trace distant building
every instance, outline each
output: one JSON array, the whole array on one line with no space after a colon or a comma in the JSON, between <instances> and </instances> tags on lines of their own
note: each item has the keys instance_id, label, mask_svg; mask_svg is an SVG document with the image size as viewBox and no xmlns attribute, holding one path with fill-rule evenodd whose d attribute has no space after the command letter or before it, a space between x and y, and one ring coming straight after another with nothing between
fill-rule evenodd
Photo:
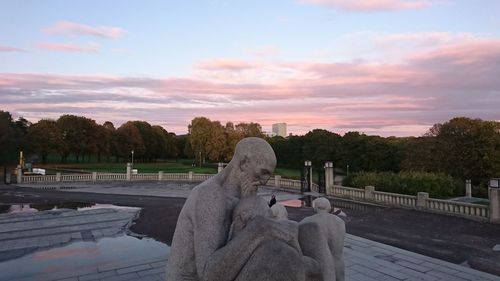
<instances>
[{"instance_id":1,"label":"distant building","mask_svg":"<svg viewBox=\"0 0 500 281\"><path fill-rule=\"evenodd\" d=\"M272 125L272 132L276 134L277 136L286 137L287 135L287 124L285 123L277 123Z\"/></svg>"}]
</instances>

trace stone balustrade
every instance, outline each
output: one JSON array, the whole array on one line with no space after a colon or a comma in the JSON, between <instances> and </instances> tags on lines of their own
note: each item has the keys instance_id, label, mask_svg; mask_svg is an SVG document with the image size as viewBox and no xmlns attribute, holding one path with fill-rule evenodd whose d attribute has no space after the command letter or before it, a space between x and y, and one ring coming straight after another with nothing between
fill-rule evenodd
<instances>
[{"instance_id":1,"label":"stone balustrade","mask_svg":"<svg viewBox=\"0 0 500 281\"><path fill-rule=\"evenodd\" d=\"M376 191L374 186L368 186L363 189L335 185L331 185L326 187L326 195L329 196L376 203L382 205L410 208L446 214L450 214L481 221L488 221L490 217L489 207L485 205L467 203L454 201L429 198L428 193L421 192L416 196ZM94 172L90 174L66 174L22 176L21 182L27 183L40 182L66 182L99 181L172 181L201 182L213 176L213 174L196 174L192 172L186 173L166 173L162 172L154 173L141 173L135 174L115 173L100 173ZM271 178L266 185L300 193L302 184L300 180L286 179L277 175ZM317 184L312 184L312 191L318 192L319 188Z\"/></svg>"},{"instance_id":2,"label":"stone balustrade","mask_svg":"<svg viewBox=\"0 0 500 281\"><path fill-rule=\"evenodd\" d=\"M480 218L487 220L489 216L489 207L485 205L473 204L463 202L459 202L446 200L435 199L429 198L427 201L427 209L444 213L449 213L462 215L467 217Z\"/></svg>"},{"instance_id":3,"label":"stone balustrade","mask_svg":"<svg viewBox=\"0 0 500 281\"><path fill-rule=\"evenodd\" d=\"M375 191L373 193L374 198L372 199L377 202L383 203L387 205L395 206L412 207L416 207L417 200L417 196L406 195L402 194L389 193L385 192Z\"/></svg>"},{"instance_id":4,"label":"stone balustrade","mask_svg":"<svg viewBox=\"0 0 500 281\"><path fill-rule=\"evenodd\" d=\"M417 196L391 193L378 191L376 191L374 186L366 186L365 189L337 186L333 186L327 190L327 195L331 196L376 203L382 205L409 208L445 214L449 214L463 217L480 221L488 221L490 216L489 207L485 205L468 203L448 200L429 198L428 193L423 192L419 192Z\"/></svg>"},{"instance_id":5,"label":"stone balustrade","mask_svg":"<svg viewBox=\"0 0 500 281\"><path fill-rule=\"evenodd\" d=\"M361 189L356 188L346 187L335 185L327 189L327 195L329 195L339 197L356 200L358 199L360 200L364 200L365 198L365 191Z\"/></svg>"}]
</instances>

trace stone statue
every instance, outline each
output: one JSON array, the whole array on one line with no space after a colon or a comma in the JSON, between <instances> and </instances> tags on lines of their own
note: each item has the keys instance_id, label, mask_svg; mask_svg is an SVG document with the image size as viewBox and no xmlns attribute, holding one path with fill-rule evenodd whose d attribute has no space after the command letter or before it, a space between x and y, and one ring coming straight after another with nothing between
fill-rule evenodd
<instances>
[{"instance_id":1,"label":"stone statue","mask_svg":"<svg viewBox=\"0 0 500 281\"><path fill-rule=\"evenodd\" d=\"M331 209L331 205L328 199L324 198L318 198L313 201L313 206L317 214L304 218L299 224L299 241L303 254L312 258L319 263L322 273L323 280L328 280L345 281L344 267L343 249L346 230L344 221L340 218L334 215L329 213Z\"/></svg>"},{"instance_id":2,"label":"stone statue","mask_svg":"<svg viewBox=\"0 0 500 281\"><path fill-rule=\"evenodd\" d=\"M337 222L334 216L327 213L328 206L320 201L317 205L318 214L309 217L298 223L288 219L285 207L276 203L271 210L266 201L256 195L258 186L263 185L268 181L276 165L276 157L271 147L265 140L258 138L245 138L237 144L233 158L224 170L213 177L198 185L192 190L181 211L176 226L167 267L167 280L172 281L192 280L207 281L248 281L252 280L271 281L311 281L334 280L337 272L337 280L343 280L343 269L342 250L345 228L343 221Z\"/></svg>"},{"instance_id":3,"label":"stone statue","mask_svg":"<svg viewBox=\"0 0 500 281\"><path fill-rule=\"evenodd\" d=\"M258 138L245 138L237 144L233 158L224 170L194 188L188 197L179 215L173 239L167 267L167 280L171 281L190 280L235 280L239 272L254 251L262 242L271 237L287 241L294 241L293 235L276 226L271 220L253 220L236 236L227 242L232 213L240 198L256 194L258 186L266 183L270 177L276 165L276 157L271 147L265 140Z\"/></svg>"}]
</instances>

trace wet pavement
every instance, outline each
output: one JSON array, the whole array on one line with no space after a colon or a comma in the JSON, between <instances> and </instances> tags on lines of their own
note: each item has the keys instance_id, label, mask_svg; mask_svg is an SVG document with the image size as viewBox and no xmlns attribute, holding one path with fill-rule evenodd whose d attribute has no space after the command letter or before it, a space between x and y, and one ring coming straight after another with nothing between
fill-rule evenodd
<instances>
[{"instance_id":1,"label":"wet pavement","mask_svg":"<svg viewBox=\"0 0 500 281\"><path fill-rule=\"evenodd\" d=\"M86 208L82 210L62 209L57 209L46 211L31 211L36 209L32 208L27 204L23 204L21 210L29 210L9 213L0 214L0 261L3 261L19 257L29 253L58 246L77 241L93 241L99 238L114 236L127 231L133 221L139 214L140 208Z\"/></svg>"},{"instance_id":2,"label":"wet pavement","mask_svg":"<svg viewBox=\"0 0 500 281\"><path fill-rule=\"evenodd\" d=\"M125 263L136 266L144 264L145 261L160 261L165 260L169 252L169 246L149 238L144 238L140 239L135 237L124 235L113 237L105 237L98 240L73 242L65 246L37 251L19 258L0 262L0 269L1 275L0 280L52 280L72 278L83 280L91 280L94 278L105 278L118 275L119 271L114 274L116 268L124 268ZM165 263L161 263L162 270L164 270ZM22 267L22 271L18 270Z\"/></svg>"}]
</instances>

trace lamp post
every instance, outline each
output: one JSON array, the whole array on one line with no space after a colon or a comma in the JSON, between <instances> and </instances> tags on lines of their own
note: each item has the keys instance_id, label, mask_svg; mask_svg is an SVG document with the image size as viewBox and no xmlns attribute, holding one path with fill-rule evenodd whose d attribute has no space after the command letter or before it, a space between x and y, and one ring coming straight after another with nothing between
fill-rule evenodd
<instances>
[{"instance_id":1,"label":"lamp post","mask_svg":"<svg viewBox=\"0 0 500 281\"><path fill-rule=\"evenodd\" d=\"M346 174L348 177L349 175L349 166L347 163L346 169L347 167Z\"/></svg>"},{"instance_id":2,"label":"lamp post","mask_svg":"<svg viewBox=\"0 0 500 281\"><path fill-rule=\"evenodd\" d=\"M134 150L131 150L131 161L133 167L134 161Z\"/></svg>"}]
</instances>

